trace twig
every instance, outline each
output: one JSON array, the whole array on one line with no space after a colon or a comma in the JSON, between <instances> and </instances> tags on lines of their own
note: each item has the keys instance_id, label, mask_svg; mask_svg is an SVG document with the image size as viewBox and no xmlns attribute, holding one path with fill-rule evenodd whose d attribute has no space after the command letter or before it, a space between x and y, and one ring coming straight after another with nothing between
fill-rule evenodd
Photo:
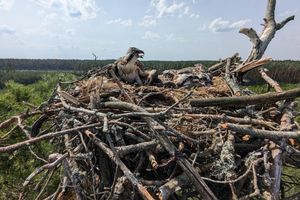
<instances>
[{"instance_id":1,"label":"twig","mask_svg":"<svg viewBox=\"0 0 300 200\"><path fill-rule=\"evenodd\" d=\"M167 115L172 109L192 95L192 92L190 92L181 99L171 106L165 110L161 112L157 113L150 113L146 111L144 112L134 112L118 114L114 114L110 116L110 117L115 119L123 117L161 117ZM119 103L121 103L120 101Z\"/></svg>"},{"instance_id":2,"label":"twig","mask_svg":"<svg viewBox=\"0 0 300 200\"><path fill-rule=\"evenodd\" d=\"M38 159L39 160L40 160L45 163L48 163L48 161L40 157L34 152L30 146L28 146L29 149L32 155L34 155L34 157Z\"/></svg>"},{"instance_id":3,"label":"twig","mask_svg":"<svg viewBox=\"0 0 300 200\"><path fill-rule=\"evenodd\" d=\"M96 138L93 134L85 132L86 133L88 137L90 137L95 144L96 145L104 152L109 156L111 160L115 162L120 168L123 172L124 174L138 190L142 197L146 200L154 200L154 199L144 186L140 184L138 180L135 177L130 171L125 164L121 161L119 157L115 154L107 147L105 143L103 143L100 139Z\"/></svg>"},{"instance_id":4,"label":"twig","mask_svg":"<svg viewBox=\"0 0 300 200\"><path fill-rule=\"evenodd\" d=\"M225 74L224 78L228 86L229 86L233 93L233 95L239 96L241 95L241 91L238 85L235 80L232 76L231 71L230 73L231 58L227 58L226 63L225 70Z\"/></svg>"},{"instance_id":5,"label":"twig","mask_svg":"<svg viewBox=\"0 0 300 200\"><path fill-rule=\"evenodd\" d=\"M0 153L6 152L10 152L16 150L25 146L31 145L44 140L48 140L52 138L60 136L66 134L72 134L77 133L77 131L88 129L102 125L102 123L93 123L95 124L86 125L64 130L55 132L53 132L37 137L27 140L17 143L3 147L0 147Z\"/></svg>"},{"instance_id":6,"label":"twig","mask_svg":"<svg viewBox=\"0 0 300 200\"><path fill-rule=\"evenodd\" d=\"M253 180L253 184L254 192L248 195L244 196L239 199L243 200L246 200L257 196L261 196L260 191L258 186L257 177L255 166L256 165L252 165L252 170Z\"/></svg>"},{"instance_id":7,"label":"twig","mask_svg":"<svg viewBox=\"0 0 300 200\"><path fill-rule=\"evenodd\" d=\"M279 84L267 75L266 72L267 70L264 68L260 69L259 71L262 77L268 84L274 88L276 92L283 92L283 91Z\"/></svg>"},{"instance_id":8,"label":"twig","mask_svg":"<svg viewBox=\"0 0 300 200\"><path fill-rule=\"evenodd\" d=\"M23 184L23 187L26 187L35 176L39 174L46 169L53 169L58 165L65 159L68 157L68 154L66 153L62 155L53 162L52 162L48 164L43 165L43 166L38 168L27 177Z\"/></svg>"},{"instance_id":9,"label":"twig","mask_svg":"<svg viewBox=\"0 0 300 200\"><path fill-rule=\"evenodd\" d=\"M185 158L179 158L178 157L177 162L189 177L194 184L198 192L203 195L204 198L211 199L217 199L213 193L210 189L202 179L198 173ZM177 151L176 148L168 138L161 135L156 132L152 124L154 124L158 122L153 119L148 117L143 117L143 118L147 123L153 134L159 141L162 146L168 151L170 155L175 155ZM139 106L130 103L124 102L106 102L102 104L105 107L118 108L124 110L136 111L141 112L146 112L144 109Z\"/></svg>"},{"instance_id":10,"label":"twig","mask_svg":"<svg viewBox=\"0 0 300 200\"><path fill-rule=\"evenodd\" d=\"M13 133L13 131L19 126L15 125L12 129L9 129L11 130L7 132L7 133L0 137L1 140L3 140L7 137L12 133Z\"/></svg>"},{"instance_id":11,"label":"twig","mask_svg":"<svg viewBox=\"0 0 300 200\"><path fill-rule=\"evenodd\" d=\"M259 129L253 128L252 126L248 125L241 125L229 123L228 123L220 125L222 128L234 131L241 134L248 134L254 137L261 138L266 138L276 140L284 138L299 138L300 134L300 131L270 131Z\"/></svg>"},{"instance_id":12,"label":"twig","mask_svg":"<svg viewBox=\"0 0 300 200\"><path fill-rule=\"evenodd\" d=\"M121 83L116 75L113 70L109 70L109 72L113 78L114 81L116 82L124 96L132 103L135 103L133 100L128 94L123 87Z\"/></svg>"},{"instance_id":13,"label":"twig","mask_svg":"<svg viewBox=\"0 0 300 200\"><path fill-rule=\"evenodd\" d=\"M248 175L252 168L253 163L251 163L251 164L245 172L245 173L240 176L237 178L233 180L229 180L223 181L216 180L205 177L202 177L202 179L210 182L221 184L225 184L234 183L239 181L246 177Z\"/></svg>"},{"instance_id":14,"label":"twig","mask_svg":"<svg viewBox=\"0 0 300 200\"><path fill-rule=\"evenodd\" d=\"M81 112L92 115L95 115L101 118L107 117L106 116L106 114L93 110L91 110L83 108L79 108L71 106L66 103L64 99L61 95L61 90L59 85L57 88L58 93L60 97L60 99L63 105L66 109L71 110L75 112Z\"/></svg>"},{"instance_id":15,"label":"twig","mask_svg":"<svg viewBox=\"0 0 300 200\"><path fill-rule=\"evenodd\" d=\"M136 128L127 123L119 121L114 120L110 120L109 123L112 124L116 124L122 126L124 126L131 129L136 133L141 136L144 140L151 140L151 137L150 137L142 132Z\"/></svg>"},{"instance_id":16,"label":"twig","mask_svg":"<svg viewBox=\"0 0 300 200\"><path fill-rule=\"evenodd\" d=\"M206 119L215 120L219 120L225 122L229 122L241 124L248 124L259 125L263 126L267 128L270 128L274 130L278 130L277 129L275 126L277 125L277 123L263 120L259 119L247 118L242 118L229 116L224 114L220 115L212 114L196 114L185 113L181 114L173 114L170 116L175 117L185 116L188 117Z\"/></svg>"},{"instance_id":17,"label":"twig","mask_svg":"<svg viewBox=\"0 0 300 200\"><path fill-rule=\"evenodd\" d=\"M145 151L150 149L155 148L158 143L157 141L153 140L149 142L147 142L136 144L128 145L126 146L122 146L116 147L117 152L120 157L122 157L128 154L139 151Z\"/></svg>"},{"instance_id":18,"label":"twig","mask_svg":"<svg viewBox=\"0 0 300 200\"><path fill-rule=\"evenodd\" d=\"M41 196L45 190L55 171L55 169L51 170L51 171L46 181L38 195L36 196L35 200L41 199L40 198Z\"/></svg>"},{"instance_id":19,"label":"twig","mask_svg":"<svg viewBox=\"0 0 300 200\"><path fill-rule=\"evenodd\" d=\"M300 96L300 88L295 88L297 89L293 89L278 93L269 93L257 95L248 96L228 97L219 97L203 99L194 99L190 100L190 102L191 106L195 107L216 106L222 106L220 107L229 106L239 106L252 105L259 104L257 105L264 104L273 103L279 101L287 99L292 99Z\"/></svg>"},{"instance_id":20,"label":"twig","mask_svg":"<svg viewBox=\"0 0 300 200\"><path fill-rule=\"evenodd\" d=\"M113 196L115 189L115 188L117 181L119 169L118 165L116 165L114 176L113 183L111 187L111 191L108 197L106 198L109 200L111 200Z\"/></svg>"}]
</instances>

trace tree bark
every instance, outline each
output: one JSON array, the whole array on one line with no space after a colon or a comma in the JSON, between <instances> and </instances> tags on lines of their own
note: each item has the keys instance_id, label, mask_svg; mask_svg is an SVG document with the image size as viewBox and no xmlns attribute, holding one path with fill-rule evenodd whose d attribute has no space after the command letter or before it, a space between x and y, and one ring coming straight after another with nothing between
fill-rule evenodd
<instances>
[{"instance_id":1,"label":"tree bark","mask_svg":"<svg viewBox=\"0 0 300 200\"><path fill-rule=\"evenodd\" d=\"M182 156L178 156L176 160L177 164L179 165L189 178L193 184L195 188L201 195L204 199L213 200L217 200L216 196L214 194L207 185L196 170L186 158ZM164 134L160 134L156 132L152 126L154 124L158 123L159 122L149 117L144 116L146 117L142 117L147 123L152 130L153 134L159 142L167 151L170 155L175 156L178 151L178 150L174 145ZM146 112L146 110L139 106L131 103L123 102L106 102L102 104L102 106L108 108L117 108L123 110L127 110L137 112Z\"/></svg>"},{"instance_id":2,"label":"tree bark","mask_svg":"<svg viewBox=\"0 0 300 200\"><path fill-rule=\"evenodd\" d=\"M165 200L169 199L170 196L175 192L180 189L181 189L181 186L190 184L190 180L189 179L185 173L182 174L172 179L165 184L160 187L159 187L158 191L158 195L160 200Z\"/></svg>"},{"instance_id":3,"label":"tree bark","mask_svg":"<svg viewBox=\"0 0 300 200\"><path fill-rule=\"evenodd\" d=\"M271 41L274 37L277 31L284 27L289 21L294 20L294 16L291 16L282 21L278 23L275 20L275 14L276 0L268 0L267 6L265 14L264 23L263 25L264 27L262 32L259 37L258 35L254 29L250 28L242 28L239 32L248 36L252 44L252 48L248 57L244 62L248 62L262 58L263 55L266 49Z\"/></svg>"},{"instance_id":4,"label":"tree bark","mask_svg":"<svg viewBox=\"0 0 300 200\"><path fill-rule=\"evenodd\" d=\"M224 78L227 84L230 88L232 91L233 95L237 96L241 96L241 91L236 81L236 78L233 76L232 75L230 71L231 59L232 58L227 58L226 63L225 70L225 74Z\"/></svg>"},{"instance_id":5,"label":"tree bark","mask_svg":"<svg viewBox=\"0 0 300 200\"><path fill-rule=\"evenodd\" d=\"M100 148L110 159L118 165L124 174L133 185L135 187L136 187L143 199L148 200L155 200L147 190L139 181L134 175L128 168L121 160L117 155L112 152L112 150L108 148L109 147L98 138L94 135L92 134L86 133L92 140L96 146Z\"/></svg>"},{"instance_id":6,"label":"tree bark","mask_svg":"<svg viewBox=\"0 0 300 200\"><path fill-rule=\"evenodd\" d=\"M240 29L239 33L241 33L247 36L250 40L252 44L252 48L247 58L243 63L244 64L256 60L261 59L269 44L274 37L277 31L284 27L289 21L294 20L295 16L291 16L278 23L275 20L275 14L276 0L268 0L267 7L266 9L262 33L258 36L257 32L252 28L244 28ZM241 72L239 73L238 74L238 80L243 83L243 75L247 72Z\"/></svg>"},{"instance_id":7,"label":"tree bark","mask_svg":"<svg viewBox=\"0 0 300 200\"><path fill-rule=\"evenodd\" d=\"M295 88L297 89L288 90L283 92L275 93L273 93L275 92L249 96L227 97L210 98L204 99L191 99L190 102L191 106L195 107L216 106L222 106L220 107L229 106L236 106L238 107L247 105L264 104L273 103L281 100L292 99L300 96L300 88Z\"/></svg>"},{"instance_id":8,"label":"tree bark","mask_svg":"<svg viewBox=\"0 0 300 200\"><path fill-rule=\"evenodd\" d=\"M285 138L299 138L300 136L300 131L271 131L260 129L253 128L252 126L248 125L241 125L229 123L225 123L227 124L222 124L222 128L234 131L235 132L242 134L248 134L254 137L265 139L275 140L279 140Z\"/></svg>"}]
</instances>

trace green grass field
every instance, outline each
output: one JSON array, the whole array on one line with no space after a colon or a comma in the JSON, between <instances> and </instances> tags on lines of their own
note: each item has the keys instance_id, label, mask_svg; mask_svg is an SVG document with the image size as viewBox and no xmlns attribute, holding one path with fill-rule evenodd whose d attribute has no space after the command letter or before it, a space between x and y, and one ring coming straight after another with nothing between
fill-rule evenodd
<instances>
[{"instance_id":1,"label":"green grass field","mask_svg":"<svg viewBox=\"0 0 300 200\"><path fill-rule=\"evenodd\" d=\"M249 89L254 92L260 94L268 92L268 85L266 84L257 84L259 85L248 86ZM287 90L295 88L300 87L300 83L296 84L290 84L280 83L280 85L283 90ZM300 97L295 100L298 102L296 110L300 112ZM296 118L296 120L299 124L300 122L300 118L299 114ZM270 91L274 91L272 88Z\"/></svg>"}]
</instances>

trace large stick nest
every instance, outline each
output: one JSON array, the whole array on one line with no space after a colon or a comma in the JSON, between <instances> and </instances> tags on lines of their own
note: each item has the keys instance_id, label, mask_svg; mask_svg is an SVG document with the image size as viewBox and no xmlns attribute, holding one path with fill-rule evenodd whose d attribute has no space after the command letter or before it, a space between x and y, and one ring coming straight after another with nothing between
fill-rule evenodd
<instances>
[{"instance_id":1,"label":"large stick nest","mask_svg":"<svg viewBox=\"0 0 300 200\"><path fill-rule=\"evenodd\" d=\"M292 105L290 100L283 104L263 101L258 105L241 105L192 107L188 99L198 99L235 96L231 84L226 81L226 61L221 61L213 78L210 86L177 87L173 88L163 86L137 86L124 83L117 79L91 73L84 79L71 83L60 83L49 100L36 109L31 110L2 122L0 128L4 129L15 123L26 135L26 141L0 147L0 152L11 152L23 147L27 148L41 141L48 141L60 147L56 152L50 152L45 164L32 172L24 182L24 190L20 195L20 199L26 199L27 194L32 192L33 184L48 184L47 177L51 178L52 173L60 169L60 181L55 192L48 195L43 188L36 193L37 198L56 199L187 199L191 197L198 199L224 199L233 198L246 199L254 197L269 198L272 194L273 172L284 163L276 160L275 153L286 156L286 162L299 168L299 151L297 140L297 127L293 120ZM39 118L29 127L23 125L24 121L33 117ZM36 182L37 175L43 173L46 177ZM248 96L249 92L240 89L239 95ZM240 67L231 63L229 72ZM38 159L38 152L30 151ZM291 134L288 138L285 134Z\"/></svg>"}]
</instances>

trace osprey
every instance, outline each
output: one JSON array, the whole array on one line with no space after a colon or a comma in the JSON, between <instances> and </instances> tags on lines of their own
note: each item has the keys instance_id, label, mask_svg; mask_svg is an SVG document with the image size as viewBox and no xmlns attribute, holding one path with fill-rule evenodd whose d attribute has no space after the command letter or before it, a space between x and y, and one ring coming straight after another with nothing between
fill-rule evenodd
<instances>
[{"instance_id":1,"label":"osprey","mask_svg":"<svg viewBox=\"0 0 300 200\"><path fill-rule=\"evenodd\" d=\"M117 73L119 78L123 81L131 84L136 83L139 85L143 85L142 78L144 78L146 75L143 68L143 64L137 59L142 58L143 58L144 54L145 53L141 50L135 47L130 47L127 52L126 55L120 58L115 62L116 68Z\"/></svg>"}]
</instances>

